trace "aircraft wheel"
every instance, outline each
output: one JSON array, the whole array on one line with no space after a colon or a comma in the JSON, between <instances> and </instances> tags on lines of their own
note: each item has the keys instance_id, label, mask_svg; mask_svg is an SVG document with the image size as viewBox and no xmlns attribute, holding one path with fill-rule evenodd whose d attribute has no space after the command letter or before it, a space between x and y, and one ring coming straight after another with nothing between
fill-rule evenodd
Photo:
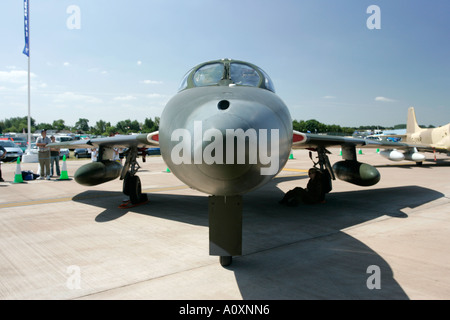
<instances>
[{"instance_id":1,"label":"aircraft wheel","mask_svg":"<svg viewBox=\"0 0 450 320\"><path fill-rule=\"evenodd\" d=\"M131 184L130 183L130 174L131 173L127 172L123 181L123 193L128 196L130 195Z\"/></svg>"},{"instance_id":2,"label":"aircraft wheel","mask_svg":"<svg viewBox=\"0 0 450 320\"><path fill-rule=\"evenodd\" d=\"M220 264L224 267L231 265L232 261L232 256L220 256Z\"/></svg>"},{"instance_id":3,"label":"aircraft wheel","mask_svg":"<svg viewBox=\"0 0 450 320\"><path fill-rule=\"evenodd\" d=\"M422 166L423 164L423 162L416 162L417 167L418 166Z\"/></svg>"},{"instance_id":4,"label":"aircraft wheel","mask_svg":"<svg viewBox=\"0 0 450 320\"><path fill-rule=\"evenodd\" d=\"M140 178L137 176L133 176L129 177L129 192L130 200L132 204L136 204L142 201L141 185Z\"/></svg>"}]
</instances>

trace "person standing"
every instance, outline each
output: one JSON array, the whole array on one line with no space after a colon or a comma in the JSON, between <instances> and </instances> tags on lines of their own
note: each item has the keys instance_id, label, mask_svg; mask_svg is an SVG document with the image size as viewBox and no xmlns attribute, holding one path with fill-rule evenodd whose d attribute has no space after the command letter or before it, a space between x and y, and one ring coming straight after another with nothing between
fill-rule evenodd
<instances>
[{"instance_id":1,"label":"person standing","mask_svg":"<svg viewBox=\"0 0 450 320\"><path fill-rule=\"evenodd\" d=\"M53 176L55 172L54 168L56 165L56 172L57 176L60 176L60 168L59 164L60 152L60 148L58 147L51 147L50 150L51 158L50 163L51 161L51 176ZM55 138L53 135L50 138L52 143L56 143Z\"/></svg>"},{"instance_id":2,"label":"person standing","mask_svg":"<svg viewBox=\"0 0 450 320\"><path fill-rule=\"evenodd\" d=\"M51 143L50 137L49 139L46 134L46 129L42 129L44 130L41 130L41 137L37 138L36 143L37 148L38 146L38 158L40 166L40 175L39 179L44 179L44 175L46 174L46 179L50 181L50 161L51 157L50 152L50 147L47 147L47 144Z\"/></svg>"},{"instance_id":3,"label":"person standing","mask_svg":"<svg viewBox=\"0 0 450 320\"><path fill-rule=\"evenodd\" d=\"M92 148L90 149L91 151L91 161L93 162L97 162L98 153L98 149L96 148Z\"/></svg>"},{"instance_id":4,"label":"person standing","mask_svg":"<svg viewBox=\"0 0 450 320\"><path fill-rule=\"evenodd\" d=\"M2 159L6 156L7 152L5 148L4 147L0 145L0 182L4 182L4 179L2 177L1 166L1 162L2 164L1 159Z\"/></svg>"}]
</instances>

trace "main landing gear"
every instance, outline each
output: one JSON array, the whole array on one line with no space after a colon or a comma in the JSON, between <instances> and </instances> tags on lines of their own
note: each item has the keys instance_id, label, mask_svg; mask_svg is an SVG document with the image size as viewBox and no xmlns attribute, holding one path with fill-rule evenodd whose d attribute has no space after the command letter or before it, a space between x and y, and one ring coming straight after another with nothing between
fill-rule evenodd
<instances>
[{"instance_id":1,"label":"main landing gear","mask_svg":"<svg viewBox=\"0 0 450 320\"><path fill-rule=\"evenodd\" d=\"M142 191L141 182L139 176L135 175L140 167L136 160L137 154L137 148L133 147L128 150L126 157L126 161L122 172L121 179L123 179L123 193L130 197L130 202L135 205L144 202L148 200L147 194L143 194Z\"/></svg>"},{"instance_id":2,"label":"main landing gear","mask_svg":"<svg viewBox=\"0 0 450 320\"><path fill-rule=\"evenodd\" d=\"M130 202L133 204L138 204L144 202L148 200L147 194L143 194L142 191L141 182L139 177L135 175L131 175L128 171L123 182L123 193L128 196L130 197Z\"/></svg>"}]
</instances>

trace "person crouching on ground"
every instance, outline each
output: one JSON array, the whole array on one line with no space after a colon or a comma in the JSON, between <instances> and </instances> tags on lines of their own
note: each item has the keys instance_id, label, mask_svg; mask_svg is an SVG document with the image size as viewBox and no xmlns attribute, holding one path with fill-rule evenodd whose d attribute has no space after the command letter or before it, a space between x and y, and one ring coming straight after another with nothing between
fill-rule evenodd
<instances>
[{"instance_id":1,"label":"person crouching on ground","mask_svg":"<svg viewBox=\"0 0 450 320\"><path fill-rule=\"evenodd\" d=\"M287 192L283 198L279 203L289 206L296 206L300 203L311 204L323 202L325 193L324 191L322 174L319 169L315 168L311 168L308 172L310 179L307 185L306 189L299 187L297 187Z\"/></svg>"}]
</instances>

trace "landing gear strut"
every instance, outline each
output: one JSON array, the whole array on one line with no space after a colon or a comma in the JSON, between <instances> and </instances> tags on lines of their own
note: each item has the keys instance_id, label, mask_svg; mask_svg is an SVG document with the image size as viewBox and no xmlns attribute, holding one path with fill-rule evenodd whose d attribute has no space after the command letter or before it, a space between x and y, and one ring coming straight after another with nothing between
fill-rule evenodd
<instances>
[{"instance_id":1,"label":"landing gear strut","mask_svg":"<svg viewBox=\"0 0 450 320\"><path fill-rule=\"evenodd\" d=\"M315 150L318 154L318 160L316 163L313 159L311 150L308 155L313 162L315 169L319 163L320 169L321 174L322 172L323 192L324 192L323 197L320 201L324 201L325 197L325 193L329 193L332 189L332 180L336 180L335 175L327 154L332 154L328 150L323 147L319 147Z\"/></svg>"},{"instance_id":2,"label":"landing gear strut","mask_svg":"<svg viewBox=\"0 0 450 320\"><path fill-rule=\"evenodd\" d=\"M140 167L136 160L137 154L137 148L133 147L128 150L124 167L122 172L121 179L123 179L123 193L130 197L130 202L133 204L137 204L148 200L147 194L142 194L142 190L140 178L136 175L135 175Z\"/></svg>"},{"instance_id":3,"label":"landing gear strut","mask_svg":"<svg viewBox=\"0 0 450 320\"><path fill-rule=\"evenodd\" d=\"M318 147L318 148L313 151L317 151L318 155L318 160L316 163L313 159L311 150L309 153L309 156L313 163L315 168L319 163L319 165L322 172L326 170L327 170L332 180L335 180L335 176L327 154L332 154L328 150L322 147Z\"/></svg>"}]
</instances>

